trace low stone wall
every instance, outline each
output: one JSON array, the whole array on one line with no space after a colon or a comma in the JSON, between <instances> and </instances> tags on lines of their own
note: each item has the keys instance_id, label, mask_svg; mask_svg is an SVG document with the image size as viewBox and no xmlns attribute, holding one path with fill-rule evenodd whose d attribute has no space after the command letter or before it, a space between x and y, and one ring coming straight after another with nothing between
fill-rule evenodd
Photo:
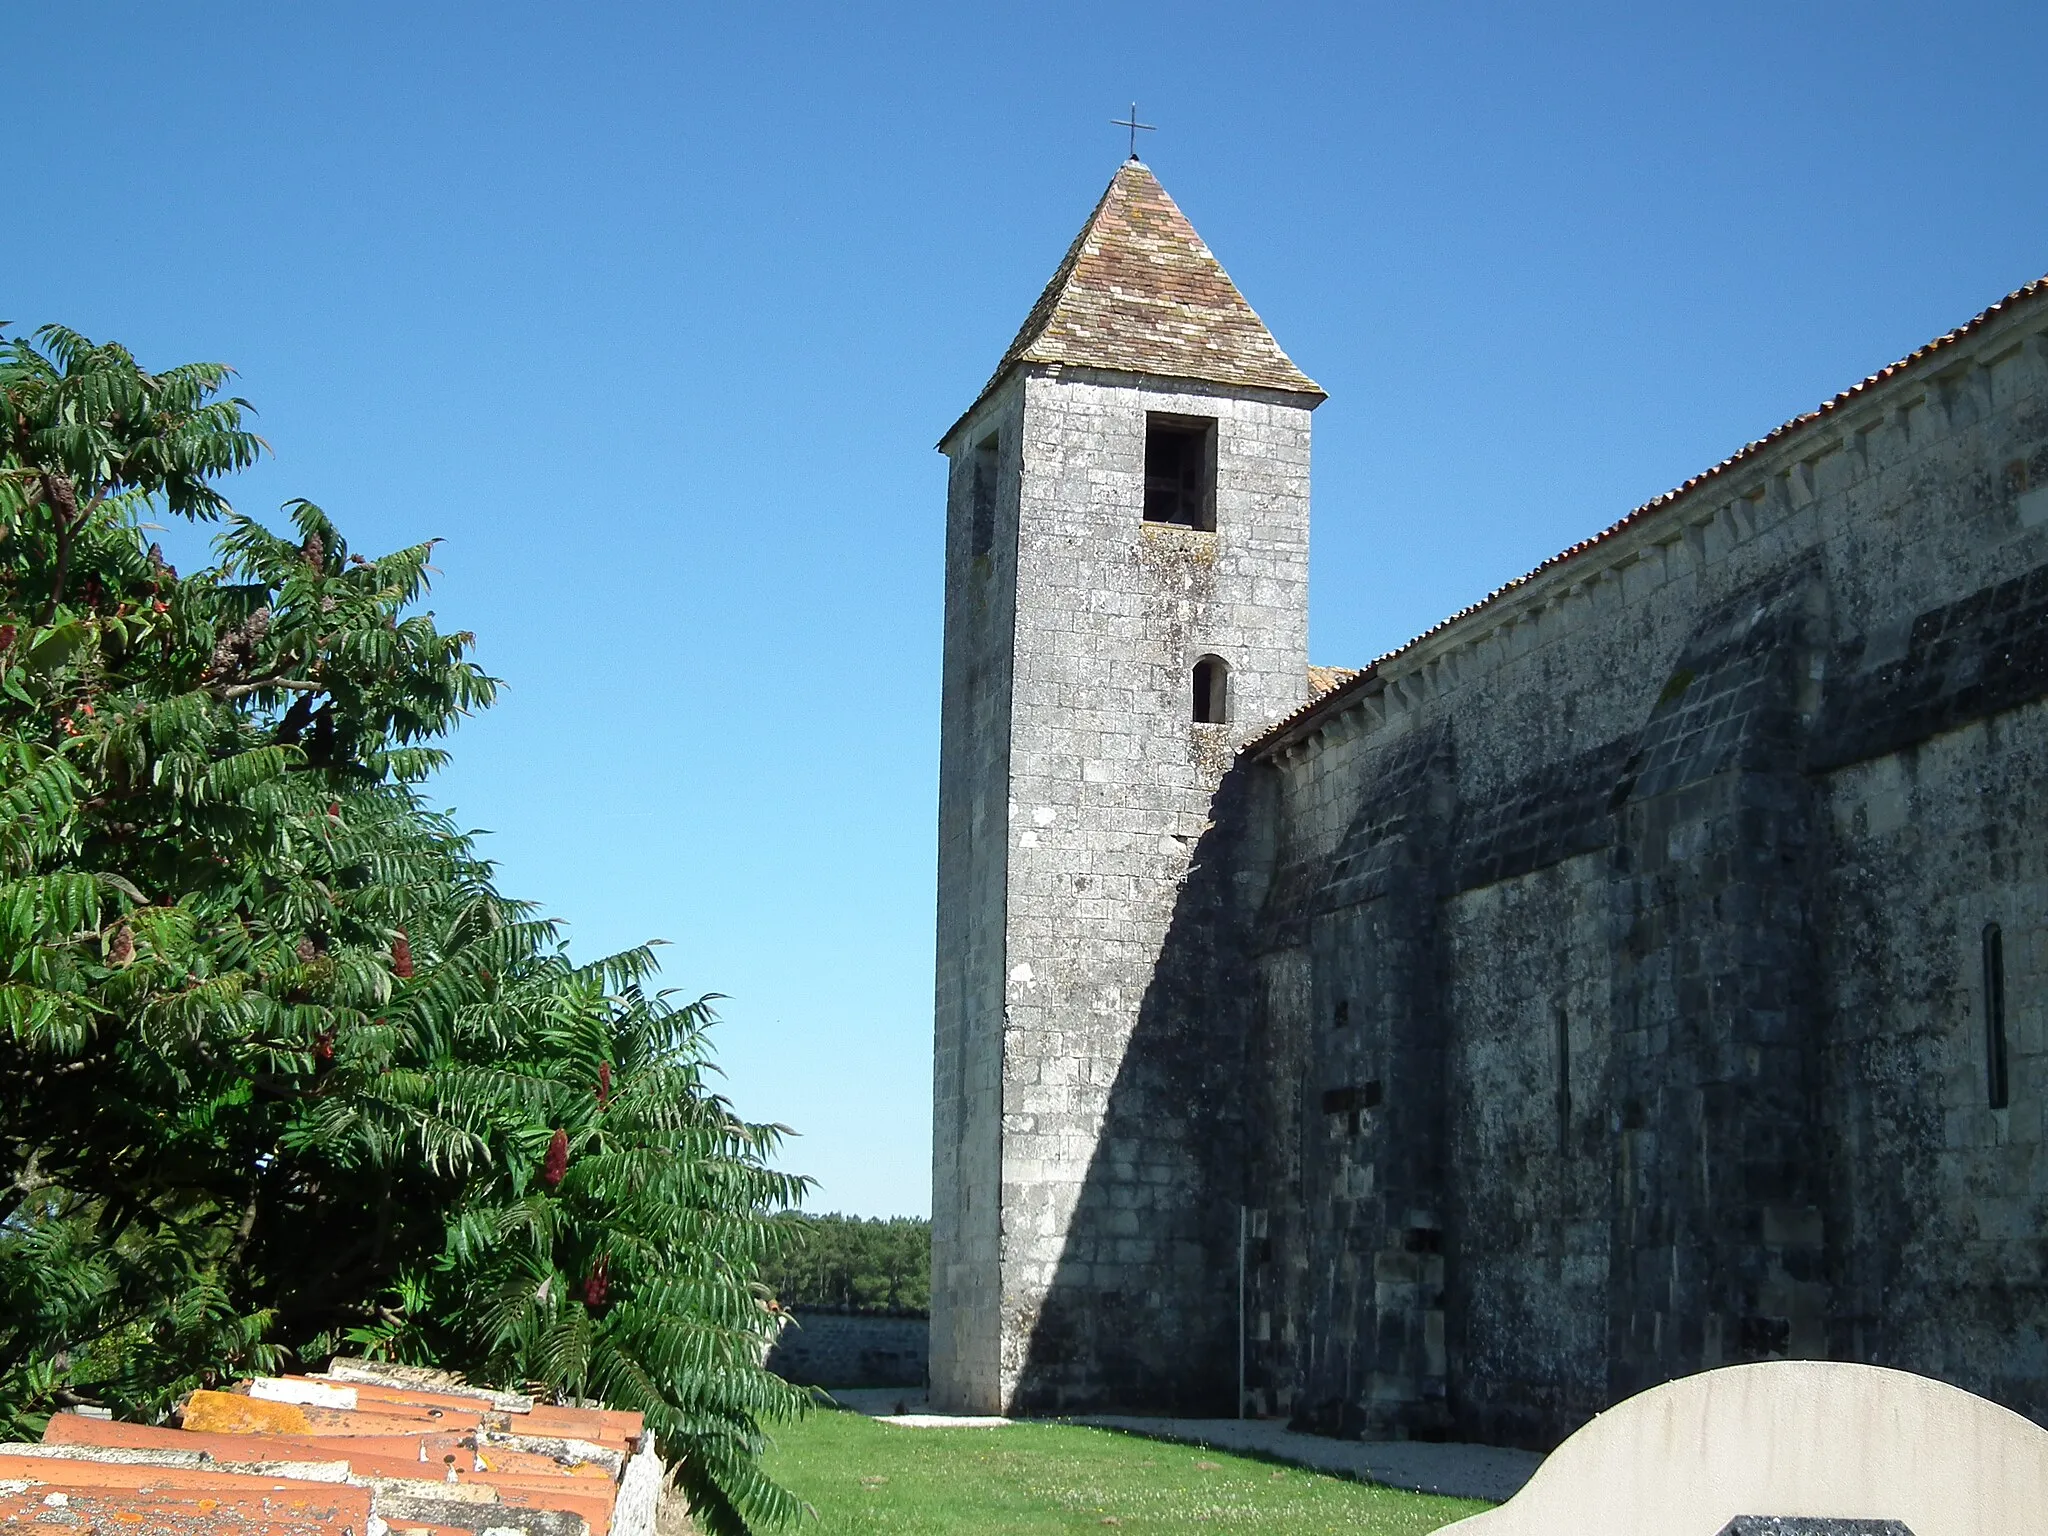
<instances>
[{"instance_id":1,"label":"low stone wall","mask_svg":"<svg viewBox=\"0 0 2048 1536\"><path fill-rule=\"evenodd\" d=\"M767 1357L767 1369L794 1383L827 1387L925 1387L928 1372L929 1324L926 1318L880 1316L797 1310Z\"/></svg>"}]
</instances>

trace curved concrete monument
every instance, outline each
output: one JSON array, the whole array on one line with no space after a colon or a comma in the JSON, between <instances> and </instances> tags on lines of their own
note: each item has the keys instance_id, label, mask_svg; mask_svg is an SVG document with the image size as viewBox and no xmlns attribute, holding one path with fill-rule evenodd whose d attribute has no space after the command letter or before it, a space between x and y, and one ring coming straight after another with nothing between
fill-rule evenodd
<instances>
[{"instance_id":1,"label":"curved concrete monument","mask_svg":"<svg viewBox=\"0 0 2048 1536\"><path fill-rule=\"evenodd\" d=\"M1951 1385L1909 1373L1859 1364L1812 1361L1772 1361L1718 1369L1663 1384L1614 1406L1567 1439L1507 1505L1444 1528L1461 1536L2009 1536L2048 1529L2048 1432L2019 1415Z\"/></svg>"}]
</instances>

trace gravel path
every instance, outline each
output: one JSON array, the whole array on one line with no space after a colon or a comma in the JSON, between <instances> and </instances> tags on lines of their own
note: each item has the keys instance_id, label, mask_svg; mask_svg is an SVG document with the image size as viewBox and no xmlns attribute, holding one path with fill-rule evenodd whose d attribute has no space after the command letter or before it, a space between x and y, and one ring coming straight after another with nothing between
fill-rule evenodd
<instances>
[{"instance_id":1,"label":"gravel path","mask_svg":"<svg viewBox=\"0 0 2048 1536\"><path fill-rule=\"evenodd\" d=\"M1337 1439L1291 1431L1279 1420L1187 1419L1111 1416L1090 1416L1073 1421L1155 1438L1250 1454L1407 1490L1502 1502L1517 1493L1543 1460L1541 1453L1470 1444L1409 1441L1372 1442Z\"/></svg>"},{"instance_id":2,"label":"gravel path","mask_svg":"<svg viewBox=\"0 0 2048 1536\"><path fill-rule=\"evenodd\" d=\"M1291 1431L1278 1420L1193 1419L1087 1415L1069 1421L1159 1439L1266 1457L1277 1461L1408 1490L1501 1502L1518 1492L1544 1458L1539 1453L1478 1445L1410 1441L1374 1442L1335 1439ZM973 1418L930 1413L923 1392L913 1390L843 1389L830 1394L841 1406L905 1427L991 1427L1011 1421L998 1418Z\"/></svg>"}]
</instances>

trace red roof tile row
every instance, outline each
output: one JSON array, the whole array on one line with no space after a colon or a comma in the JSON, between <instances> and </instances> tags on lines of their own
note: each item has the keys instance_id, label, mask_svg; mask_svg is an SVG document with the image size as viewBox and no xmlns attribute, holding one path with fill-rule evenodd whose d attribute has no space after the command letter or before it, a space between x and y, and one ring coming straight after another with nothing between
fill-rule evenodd
<instances>
[{"instance_id":1,"label":"red roof tile row","mask_svg":"<svg viewBox=\"0 0 2048 1536\"><path fill-rule=\"evenodd\" d=\"M1600 545L1700 488L1740 467L1768 449L1834 415L1872 390L1972 335L2002 315L2048 295L2048 275L2020 287L1966 322L1841 392L1819 406L1788 421L1670 491L1653 498L1590 537L1575 544L1381 656L1325 692L1312 692L1310 701L1245 744L1241 752L1255 755L1301 735L1315 720L1340 710L1348 698L1369 688L1383 667L1423 642L1531 582L1548 571ZM1341 669L1313 669L1332 673Z\"/></svg>"}]
</instances>

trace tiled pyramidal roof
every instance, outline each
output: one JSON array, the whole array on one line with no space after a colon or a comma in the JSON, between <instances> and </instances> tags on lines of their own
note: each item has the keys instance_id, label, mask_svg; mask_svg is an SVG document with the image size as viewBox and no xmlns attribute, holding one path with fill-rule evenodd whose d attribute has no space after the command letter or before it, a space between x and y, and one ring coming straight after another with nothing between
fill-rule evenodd
<instances>
[{"instance_id":1,"label":"tiled pyramidal roof","mask_svg":"<svg viewBox=\"0 0 2048 1536\"><path fill-rule=\"evenodd\" d=\"M147 1533L151 1536L571 1536L652 1536L664 1471L638 1413L545 1405L526 1397L473 1388L446 1374L337 1360L324 1375L254 1379L227 1392L195 1391L183 1405L179 1427L145 1426L67 1412L52 1416L40 1445L0 1445L0 1528Z\"/></svg>"},{"instance_id":2,"label":"tiled pyramidal roof","mask_svg":"<svg viewBox=\"0 0 2048 1536\"><path fill-rule=\"evenodd\" d=\"M1321 396L1325 393L1289 359L1146 165L1133 158L1122 165L1003 357L982 397L1018 364L1064 365Z\"/></svg>"}]
</instances>

